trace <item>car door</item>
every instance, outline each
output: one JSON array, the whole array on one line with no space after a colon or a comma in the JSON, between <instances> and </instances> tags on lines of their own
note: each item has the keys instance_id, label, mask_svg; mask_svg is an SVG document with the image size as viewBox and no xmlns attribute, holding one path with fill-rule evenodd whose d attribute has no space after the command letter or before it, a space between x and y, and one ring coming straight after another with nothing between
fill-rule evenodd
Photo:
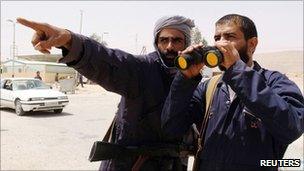
<instances>
[{"instance_id":1,"label":"car door","mask_svg":"<svg viewBox=\"0 0 304 171\"><path fill-rule=\"evenodd\" d=\"M14 100L12 88L12 80L8 79L6 80L5 80L3 84L3 88L1 88L1 107L2 105L6 107L14 108Z\"/></svg>"}]
</instances>

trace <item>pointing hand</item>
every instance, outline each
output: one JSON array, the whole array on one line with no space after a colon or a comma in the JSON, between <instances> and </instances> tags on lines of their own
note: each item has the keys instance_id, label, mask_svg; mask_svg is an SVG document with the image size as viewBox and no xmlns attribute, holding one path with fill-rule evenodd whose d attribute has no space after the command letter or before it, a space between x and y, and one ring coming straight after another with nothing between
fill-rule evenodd
<instances>
[{"instance_id":1,"label":"pointing hand","mask_svg":"<svg viewBox=\"0 0 304 171\"><path fill-rule=\"evenodd\" d=\"M21 18L17 18L17 22L32 29L36 31L31 41L36 50L37 50L43 53L50 53L51 48L54 47L59 47L63 46L67 49L70 49L71 43L71 34L68 30L60 28L50 25L46 23L41 23L33 21L31 21Z\"/></svg>"}]
</instances>

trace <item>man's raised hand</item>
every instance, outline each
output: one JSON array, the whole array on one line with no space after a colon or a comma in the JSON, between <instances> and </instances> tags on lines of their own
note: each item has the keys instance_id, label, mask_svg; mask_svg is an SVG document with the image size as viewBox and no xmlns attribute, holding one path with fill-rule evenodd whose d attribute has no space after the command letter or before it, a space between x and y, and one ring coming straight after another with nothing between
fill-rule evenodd
<instances>
[{"instance_id":1,"label":"man's raised hand","mask_svg":"<svg viewBox=\"0 0 304 171\"><path fill-rule=\"evenodd\" d=\"M186 77L188 78L192 78L200 74L200 70L203 68L204 64L205 63L197 63L199 64L194 64L189 67L189 68L185 70L181 70L182 74ZM198 43L200 44L190 46L185 49L184 51L180 52L179 51L179 55L185 54L189 54L196 49L198 49L204 46L203 45L202 43Z\"/></svg>"},{"instance_id":2,"label":"man's raised hand","mask_svg":"<svg viewBox=\"0 0 304 171\"><path fill-rule=\"evenodd\" d=\"M32 29L36 31L32 39L32 43L36 50L37 50L43 53L50 53L50 49L53 47L60 47L62 46L66 48L66 49L70 49L71 43L71 34L68 30L60 28L50 25L46 23L41 23L33 21L31 21L21 18L17 18L17 22Z\"/></svg>"}]
</instances>

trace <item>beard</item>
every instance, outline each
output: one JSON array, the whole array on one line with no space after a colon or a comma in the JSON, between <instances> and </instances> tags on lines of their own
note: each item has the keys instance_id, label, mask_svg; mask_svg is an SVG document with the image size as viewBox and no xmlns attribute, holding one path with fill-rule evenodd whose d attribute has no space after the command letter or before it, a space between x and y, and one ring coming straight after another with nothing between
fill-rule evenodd
<instances>
[{"instance_id":1,"label":"beard","mask_svg":"<svg viewBox=\"0 0 304 171\"><path fill-rule=\"evenodd\" d=\"M178 52L174 51L164 51L166 52L160 51L160 54L162 59L164 63L167 67L175 67L174 62L175 58L178 56Z\"/></svg>"},{"instance_id":2,"label":"beard","mask_svg":"<svg viewBox=\"0 0 304 171\"><path fill-rule=\"evenodd\" d=\"M242 61L246 64L248 63L249 59L249 57L247 53L248 47L247 49L247 44L239 50L238 51L239 54Z\"/></svg>"}]
</instances>

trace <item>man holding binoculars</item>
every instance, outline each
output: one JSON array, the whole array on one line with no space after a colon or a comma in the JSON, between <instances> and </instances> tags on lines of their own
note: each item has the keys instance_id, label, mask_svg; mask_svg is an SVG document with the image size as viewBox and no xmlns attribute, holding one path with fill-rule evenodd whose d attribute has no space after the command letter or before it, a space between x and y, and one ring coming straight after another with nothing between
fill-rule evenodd
<instances>
[{"instance_id":1,"label":"man holding binoculars","mask_svg":"<svg viewBox=\"0 0 304 171\"><path fill-rule=\"evenodd\" d=\"M215 24L215 47L223 54L223 60L219 65L223 73L218 80L211 80L200 83L200 69L205 65L202 58L199 62L193 62L189 67L186 55L204 51L201 45L190 46L179 55L180 61L176 60L176 64L181 71L176 74L162 112L162 127L168 137L173 141L181 138L192 123L196 123L200 129L197 157L194 168L200 170L278 170L278 165L264 167L261 163L262 159L277 161L282 159L288 145L301 136L304 129L304 99L298 87L284 75L278 72L265 69L252 59L258 40L255 24L247 17L236 14L232 14L221 17ZM200 53L200 58L207 57ZM209 89L209 84L214 86Z\"/></svg>"}]
</instances>

